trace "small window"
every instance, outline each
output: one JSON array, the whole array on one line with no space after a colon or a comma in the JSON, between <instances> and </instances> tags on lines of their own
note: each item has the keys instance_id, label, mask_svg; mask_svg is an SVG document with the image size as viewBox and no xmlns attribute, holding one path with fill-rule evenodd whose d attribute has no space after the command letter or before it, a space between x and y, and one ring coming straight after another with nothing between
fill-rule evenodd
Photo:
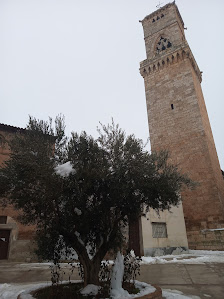
<instances>
[{"instance_id":1,"label":"small window","mask_svg":"<svg viewBox=\"0 0 224 299\"><path fill-rule=\"evenodd\" d=\"M0 224L6 224L7 222L7 216L0 216Z\"/></svg>"},{"instance_id":2,"label":"small window","mask_svg":"<svg viewBox=\"0 0 224 299\"><path fill-rule=\"evenodd\" d=\"M167 238L167 230L166 223L158 222L153 222L152 225L152 234L153 238Z\"/></svg>"},{"instance_id":3,"label":"small window","mask_svg":"<svg viewBox=\"0 0 224 299\"><path fill-rule=\"evenodd\" d=\"M172 103L171 105L171 109L173 110L174 109L174 105Z\"/></svg>"}]
</instances>

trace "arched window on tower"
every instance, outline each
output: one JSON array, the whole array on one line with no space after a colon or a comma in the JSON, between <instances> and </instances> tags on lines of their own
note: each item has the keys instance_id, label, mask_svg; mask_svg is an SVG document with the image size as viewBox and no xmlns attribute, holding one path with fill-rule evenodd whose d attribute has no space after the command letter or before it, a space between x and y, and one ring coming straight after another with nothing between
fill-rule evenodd
<instances>
[{"instance_id":1,"label":"arched window on tower","mask_svg":"<svg viewBox=\"0 0 224 299\"><path fill-rule=\"evenodd\" d=\"M156 46L156 53L158 54L167 49L171 47L172 47L172 45L170 41L166 38L162 36L161 36Z\"/></svg>"}]
</instances>

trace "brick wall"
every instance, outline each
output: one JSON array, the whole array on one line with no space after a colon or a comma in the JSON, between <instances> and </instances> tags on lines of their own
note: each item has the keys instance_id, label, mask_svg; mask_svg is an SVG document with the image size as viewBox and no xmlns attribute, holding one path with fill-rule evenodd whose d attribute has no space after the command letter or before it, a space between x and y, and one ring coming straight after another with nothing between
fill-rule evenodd
<instances>
[{"instance_id":1,"label":"brick wall","mask_svg":"<svg viewBox=\"0 0 224 299\"><path fill-rule=\"evenodd\" d=\"M191 179L199 183L195 190L186 190L182 192L184 214L189 244L189 247L205 246L209 249L211 242L219 242L214 232L209 235L210 239L207 243L205 235L201 233L201 229L217 228L224 227L224 183L217 155L210 125L201 88L201 73L185 38L183 21L175 4L168 4L147 17L142 21L144 32L146 47L147 59L140 64L140 72L144 78L151 146L152 151L164 149L169 150L172 162L178 165L180 171L188 174ZM156 46L162 35L171 41L172 46L159 52ZM164 17L153 22L157 15L161 17L162 13Z\"/></svg>"},{"instance_id":2,"label":"brick wall","mask_svg":"<svg viewBox=\"0 0 224 299\"><path fill-rule=\"evenodd\" d=\"M0 229L5 230L10 230L10 241L8 251L8 259L11 261L17 261L36 260L36 257L34 253L35 244L33 240L34 238L35 226L31 225L30 226L26 225L22 225L18 220L19 212L15 210L12 206L8 205L7 207L0 207L0 216L7 216L7 224L0 224ZM0 124L0 166L3 165L5 160L9 159L10 152L10 148L7 142L19 131L20 133L23 129L13 127L6 125Z\"/></svg>"}]
</instances>

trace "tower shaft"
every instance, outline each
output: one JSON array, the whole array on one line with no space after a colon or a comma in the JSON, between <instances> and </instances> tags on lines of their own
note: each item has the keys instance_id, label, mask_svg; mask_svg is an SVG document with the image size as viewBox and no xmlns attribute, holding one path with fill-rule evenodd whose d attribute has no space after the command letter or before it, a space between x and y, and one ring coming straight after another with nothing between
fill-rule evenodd
<instances>
[{"instance_id":1,"label":"tower shaft","mask_svg":"<svg viewBox=\"0 0 224 299\"><path fill-rule=\"evenodd\" d=\"M146 17L142 22L145 40L147 59L140 63L140 72L144 79L146 96L149 128L152 151L169 150L172 162L178 165L180 171L189 175L192 180L200 184L193 190L182 191L183 207L188 239L190 248L224 249L224 244L219 242L214 234L206 241L206 230L224 227L224 183L216 151L208 116L201 87L201 73L185 38L184 29L184 24L177 7L174 3L170 3Z\"/></svg>"}]
</instances>

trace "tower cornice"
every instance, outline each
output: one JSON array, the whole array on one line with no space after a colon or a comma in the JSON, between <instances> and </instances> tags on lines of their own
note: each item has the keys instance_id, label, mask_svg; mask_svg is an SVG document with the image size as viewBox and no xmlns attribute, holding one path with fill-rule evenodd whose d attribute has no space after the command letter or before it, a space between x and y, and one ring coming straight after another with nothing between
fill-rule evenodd
<instances>
[{"instance_id":1,"label":"tower cornice","mask_svg":"<svg viewBox=\"0 0 224 299\"><path fill-rule=\"evenodd\" d=\"M159 55L155 55L153 58L144 60L140 64L140 73L142 76L144 78L155 72L161 71L164 67L168 67L175 63L177 63L182 60L189 59L194 70L198 78L200 83L202 82L202 73L199 68L187 42L183 44L175 47L171 49L165 51Z\"/></svg>"}]
</instances>

